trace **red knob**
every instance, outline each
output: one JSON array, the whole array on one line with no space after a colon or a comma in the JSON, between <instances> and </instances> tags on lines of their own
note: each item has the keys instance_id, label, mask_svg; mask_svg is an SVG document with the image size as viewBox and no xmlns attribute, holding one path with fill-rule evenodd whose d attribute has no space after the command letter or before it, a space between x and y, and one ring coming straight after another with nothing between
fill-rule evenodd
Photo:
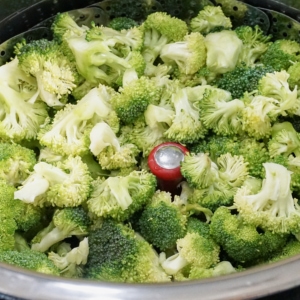
<instances>
[{"instance_id":1,"label":"red knob","mask_svg":"<svg viewBox=\"0 0 300 300\"><path fill-rule=\"evenodd\" d=\"M167 191L173 194L177 194L177 188L178 184L182 181L183 177L180 171L180 162L184 159L184 155L188 152L187 148L180 144L172 142L167 142L157 146L153 149L149 155L148 160L148 164L151 171L157 178L158 180L159 189L162 190Z\"/></svg>"}]
</instances>

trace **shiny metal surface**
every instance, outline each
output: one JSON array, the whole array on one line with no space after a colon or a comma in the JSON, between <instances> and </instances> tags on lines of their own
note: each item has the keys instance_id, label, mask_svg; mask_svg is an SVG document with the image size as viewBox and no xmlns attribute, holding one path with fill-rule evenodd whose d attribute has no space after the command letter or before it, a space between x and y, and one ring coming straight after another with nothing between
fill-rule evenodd
<instances>
[{"instance_id":1,"label":"shiny metal surface","mask_svg":"<svg viewBox=\"0 0 300 300\"><path fill-rule=\"evenodd\" d=\"M51 300L55 299L64 300L92 300L96 299L109 300L192 300L200 299L211 300L233 300L254 299L272 294L292 288L300 285L300 255L283 261L264 266L257 267L238 273L207 280L182 282L166 284L120 284L82 280L68 279L43 275L3 264L0 263L0 293L20 298L31 300ZM35 3L38 1L0 0L0 18L14 11L31 3ZM272 3L287 3L291 7L300 9L300 0L287 0L277 1L257 0L257 4L272 7ZM252 5L256 0L245 1ZM295 13L300 15L299 11L292 9Z\"/></svg>"},{"instance_id":2,"label":"shiny metal surface","mask_svg":"<svg viewBox=\"0 0 300 300\"><path fill-rule=\"evenodd\" d=\"M154 156L157 164L161 167L165 169L174 169L180 166L180 162L183 161L184 157L184 153L178 147L172 146L164 146L166 147L161 147L155 154Z\"/></svg>"}]
</instances>

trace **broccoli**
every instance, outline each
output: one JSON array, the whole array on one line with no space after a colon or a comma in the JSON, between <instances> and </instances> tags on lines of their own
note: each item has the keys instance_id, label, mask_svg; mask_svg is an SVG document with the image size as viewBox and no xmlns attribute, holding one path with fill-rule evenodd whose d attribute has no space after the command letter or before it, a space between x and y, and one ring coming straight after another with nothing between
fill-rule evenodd
<instances>
[{"instance_id":1,"label":"broccoli","mask_svg":"<svg viewBox=\"0 0 300 300\"><path fill-rule=\"evenodd\" d=\"M46 254L37 251L29 250L24 250L20 252L15 250L11 250L5 251L0 252L0 261L12 265L22 268L34 271L45 274L51 275L60 276L60 272L58 268L54 264L51 260L49 260Z\"/></svg>"},{"instance_id":2,"label":"broccoli","mask_svg":"<svg viewBox=\"0 0 300 300\"><path fill-rule=\"evenodd\" d=\"M286 242L287 236L267 230L263 230L254 225L254 223L248 223L239 215L232 214L231 210L226 207L219 207L214 213L211 220L210 229L210 233L213 238L222 248L230 258L233 261L246 266L251 266L267 259L273 254L282 249Z\"/></svg>"},{"instance_id":3,"label":"broccoli","mask_svg":"<svg viewBox=\"0 0 300 300\"><path fill-rule=\"evenodd\" d=\"M267 66L271 66L274 70L279 72L284 70L288 70L289 67L295 62L299 60L300 44L295 41L291 40L281 39L283 40L277 40L272 43L268 48L266 52L260 57L260 62Z\"/></svg>"},{"instance_id":4,"label":"broccoli","mask_svg":"<svg viewBox=\"0 0 300 300\"><path fill-rule=\"evenodd\" d=\"M253 96L249 95L242 98L245 104L245 108L242 112L242 128L249 136L259 140L263 138L271 136L272 125L277 118L280 112L277 106L278 102L274 99L260 95Z\"/></svg>"},{"instance_id":5,"label":"broccoli","mask_svg":"<svg viewBox=\"0 0 300 300\"><path fill-rule=\"evenodd\" d=\"M210 154L210 158L215 162L219 156L223 154L230 153L233 155L241 155L248 164L248 169L249 175L258 177L262 177L264 174L264 169L262 164L266 162L271 158L265 144L259 141L253 139L246 136L240 138L228 136L214 136L210 136L209 140L205 142L200 142L190 147L190 151L196 153L203 152L207 152Z\"/></svg>"},{"instance_id":6,"label":"broccoli","mask_svg":"<svg viewBox=\"0 0 300 300\"><path fill-rule=\"evenodd\" d=\"M241 187L237 192L234 198L234 205L243 219L254 226L277 233L298 233L300 230L299 224L300 216L300 212L297 203L297 199L293 199L291 188L291 173L285 166L275 163L270 162L263 164L265 171L265 178L263 181L261 189L258 193L253 193L246 187Z\"/></svg>"},{"instance_id":7,"label":"broccoli","mask_svg":"<svg viewBox=\"0 0 300 300\"><path fill-rule=\"evenodd\" d=\"M250 66L240 65L242 66L237 66L234 70L227 72L218 79L215 82L218 88L228 91L232 94L233 99L238 98L238 99L242 98L245 92L252 92L258 89L259 80L268 73L272 73L273 69L267 65L267 67L260 65Z\"/></svg>"},{"instance_id":8,"label":"broccoli","mask_svg":"<svg viewBox=\"0 0 300 300\"><path fill-rule=\"evenodd\" d=\"M151 75L156 60L159 56L163 47L167 44L173 42L177 42L182 41L188 32L188 28L187 24L183 21L175 17L173 17L164 12L156 12L147 16L146 20L142 25L142 29L144 32L144 45L142 51L144 57L147 65L145 73L148 75Z\"/></svg>"},{"instance_id":9,"label":"broccoli","mask_svg":"<svg viewBox=\"0 0 300 300\"><path fill-rule=\"evenodd\" d=\"M181 238L185 235L186 231L187 213L185 208L180 201L172 202L172 197L170 193L158 190L154 195L142 212L138 222L139 229L142 236L150 243L162 251L165 251L173 248L176 244L177 239Z\"/></svg>"},{"instance_id":10,"label":"broccoli","mask_svg":"<svg viewBox=\"0 0 300 300\"><path fill-rule=\"evenodd\" d=\"M39 233L33 238L31 248L33 251L46 252L50 247L59 242L64 240L69 237L74 236L78 237L87 235L89 226L91 222L86 211L80 206L76 207L66 208L56 210L50 223L39 235Z\"/></svg>"},{"instance_id":11,"label":"broccoli","mask_svg":"<svg viewBox=\"0 0 300 300\"><path fill-rule=\"evenodd\" d=\"M200 114L200 118L204 125L208 129L212 129L215 133L224 135L228 135L239 134L242 128L242 120L241 115L244 108L244 104L242 100L236 99L232 100L231 93L223 89L212 88L208 88L204 94L203 99L199 102Z\"/></svg>"},{"instance_id":12,"label":"broccoli","mask_svg":"<svg viewBox=\"0 0 300 300\"><path fill-rule=\"evenodd\" d=\"M88 30L88 27L84 26L79 26L75 21L72 16L72 15L67 12L63 12L65 13L58 13L55 17L51 25L51 29L53 33L54 37L54 39L60 42L62 42L66 33L66 31L68 35L81 36L85 35L87 30Z\"/></svg>"},{"instance_id":13,"label":"broccoli","mask_svg":"<svg viewBox=\"0 0 300 300\"><path fill-rule=\"evenodd\" d=\"M10 185L16 186L20 184L28 177L30 172L32 171L34 166L36 162L36 157L34 151L18 144L0 143L0 180L4 180Z\"/></svg>"},{"instance_id":14,"label":"broccoli","mask_svg":"<svg viewBox=\"0 0 300 300\"><path fill-rule=\"evenodd\" d=\"M168 257L162 262L162 266L166 273L170 275L175 275L182 272L186 277L189 277L189 272L194 269L199 268L209 268L215 266L219 261L220 248L211 237L203 236L196 232L187 232L185 236L177 240L176 244L178 252L175 254Z\"/></svg>"},{"instance_id":15,"label":"broccoli","mask_svg":"<svg viewBox=\"0 0 300 300\"><path fill-rule=\"evenodd\" d=\"M105 180L100 178L96 179L93 183L93 190L87 202L87 204L89 211L99 217L110 217L119 221L124 221L130 217L135 212L140 209L150 200L156 189L156 177L151 173L144 170L140 171L132 171L129 175L121 176L109 177Z\"/></svg>"},{"instance_id":16,"label":"broccoli","mask_svg":"<svg viewBox=\"0 0 300 300\"><path fill-rule=\"evenodd\" d=\"M169 282L170 278L163 270L160 265L158 256L154 249L140 236L130 228L124 224L118 223L109 219L105 219L100 227L90 232L88 237L89 241L89 252L88 261L86 266L85 277L90 279L117 282L139 283L152 282Z\"/></svg>"},{"instance_id":17,"label":"broccoli","mask_svg":"<svg viewBox=\"0 0 300 300\"><path fill-rule=\"evenodd\" d=\"M60 271L60 275L64 277L75 278L82 277L84 264L86 265L89 252L88 238L86 236L79 244L77 247L71 249L70 244L64 242L58 246L57 253L52 251L48 253L48 257Z\"/></svg>"},{"instance_id":18,"label":"broccoli","mask_svg":"<svg viewBox=\"0 0 300 300\"><path fill-rule=\"evenodd\" d=\"M80 80L80 77L73 62L66 56L62 54L61 47L56 41L51 41L44 39L31 41L19 49L17 56L20 68L30 76L35 77L37 81L38 93L39 97L49 106L63 106L66 101L65 100Z\"/></svg>"},{"instance_id":19,"label":"broccoli","mask_svg":"<svg viewBox=\"0 0 300 300\"><path fill-rule=\"evenodd\" d=\"M203 125L200 119L199 109L195 107L194 99L190 96L188 88L183 88L178 91L172 94L171 102L174 106L175 110L175 115L172 121L171 125L165 132L165 137L173 141L181 143L193 143L200 139L204 137L207 131Z\"/></svg>"},{"instance_id":20,"label":"broccoli","mask_svg":"<svg viewBox=\"0 0 300 300\"><path fill-rule=\"evenodd\" d=\"M91 130L98 122L105 121L113 128L116 133L119 129L119 120L116 114L111 107L110 99L116 92L110 87L100 85L92 89L80 100L75 104L68 104L61 110L56 113L51 123L41 128L38 138L41 145L49 148L56 153L68 155L83 155L89 153L90 140L89 135Z\"/></svg>"},{"instance_id":21,"label":"broccoli","mask_svg":"<svg viewBox=\"0 0 300 300\"><path fill-rule=\"evenodd\" d=\"M199 69L205 65L206 59L206 50L204 42L204 38L201 34L197 32L193 32L185 36L183 40L178 42L170 43L163 46L160 53L160 57L164 63L172 65L174 62L178 67L180 72L187 74L195 74Z\"/></svg>"},{"instance_id":22,"label":"broccoli","mask_svg":"<svg viewBox=\"0 0 300 300\"><path fill-rule=\"evenodd\" d=\"M129 168L137 164L136 158L140 151L134 144L127 143L122 141L122 138L118 138L111 128L108 124L104 122L100 122L94 126L90 133L90 141L91 139L90 149L93 154L99 162L100 166L104 169L113 170L123 168Z\"/></svg>"},{"instance_id":23,"label":"broccoli","mask_svg":"<svg viewBox=\"0 0 300 300\"><path fill-rule=\"evenodd\" d=\"M243 44L234 31L230 30L221 30L223 31L210 33L205 37L205 44L207 51L206 68L207 66L208 70L218 74L222 74L228 72L233 71L236 67L238 60L243 48Z\"/></svg>"},{"instance_id":24,"label":"broccoli","mask_svg":"<svg viewBox=\"0 0 300 300\"><path fill-rule=\"evenodd\" d=\"M90 194L91 188L92 178L89 173L88 167L79 156L73 157L71 156L66 159L60 161L53 165L45 162L40 162L35 165L33 173L26 179L15 193L14 197L27 203L31 203L42 206L46 203L58 207L72 207L80 205L86 201ZM35 193L31 192L35 189ZM40 186L39 183L43 183Z\"/></svg>"},{"instance_id":25,"label":"broccoli","mask_svg":"<svg viewBox=\"0 0 300 300\"><path fill-rule=\"evenodd\" d=\"M116 94L110 99L112 107L115 111L120 119L122 121L126 124L130 124L139 118L144 113L147 108L149 104L157 104L159 101L161 93L161 89L157 86L155 82L144 76L140 78L132 81L124 87L119 89L119 93Z\"/></svg>"},{"instance_id":26,"label":"broccoli","mask_svg":"<svg viewBox=\"0 0 300 300\"><path fill-rule=\"evenodd\" d=\"M278 101L277 105L280 113L284 116L291 114L291 115L295 114L299 114L300 100L297 95L297 86L291 91L288 81L290 75L284 70L283 71L271 73L268 73L260 79L258 86L258 92L262 95L268 97L273 98Z\"/></svg>"},{"instance_id":27,"label":"broccoli","mask_svg":"<svg viewBox=\"0 0 300 300\"><path fill-rule=\"evenodd\" d=\"M283 155L287 157L292 154L296 156L300 157L299 146L300 148L300 134L294 129L293 125L289 122L284 122L280 123L276 123L272 128L272 135L268 142L268 149L271 157L274 157L278 155Z\"/></svg>"},{"instance_id":28,"label":"broccoli","mask_svg":"<svg viewBox=\"0 0 300 300\"><path fill-rule=\"evenodd\" d=\"M130 28L138 26L138 22L130 18L126 17L116 17L111 20L110 21L107 25L109 27L115 30L121 31L122 30L130 29Z\"/></svg>"},{"instance_id":29,"label":"broccoli","mask_svg":"<svg viewBox=\"0 0 300 300\"><path fill-rule=\"evenodd\" d=\"M196 188L188 195L187 199L188 203L192 204L196 203L213 211L217 209L219 206L226 205L233 205L233 198L237 190L245 181L248 175L248 169L247 164L244 160L243 156L232 155L228 153L221 155L217 160L217 164L211 161L207 154L199 153L192 160L187 155L181 165L181 171L191 186ZM203 166L206 159L206 174L203 172L196 171L202 164Z\"/></svg>"},{"instance_id":30,"label":"broccoli","mask_svg":"<svg viewBox=\"0 0 300 300\"><path fill-rule=\"evenodd\" d=\"M219 6L206 6L201 10L199 11L198 15L190 20L190 22L189 26L192 32L199 32L203 34L207 34L218 29L220 30L231 29L232 25L230 18L226 17L223 12L221 7Z\"/></svg>"},{"instance_id":31,"label":"broccoli","mask_svg":"<svg viewBox=\"0 0 300 300\"><path fill-rule=\"evenodd\" d=\"M14 58L12 61L0 67L0 96L1 110L0 133L1 139L7 141L22 142L20 141L35 139L37 135L39 128L45 121L48 116L46 104L37 99L37 84L34 78L31 77L27 74L19 67L17 58Z\"/></svg>"},{"instance_id":32,"label":"broccoli","mask_svg":"<svg viewBox=\"0 0 300 300\"><path fill-rule=\"evenodd\" d=\"M270 41L271 37L270 35L265 35L261 28L257 25L254 27L244 25L236 28L235 31L238 37L242 40L243 44L242 51L239 58L239 64L247 66L254 66L262 55L266 52L268 48L271 43Z\"/></svg>"}]
</instances>

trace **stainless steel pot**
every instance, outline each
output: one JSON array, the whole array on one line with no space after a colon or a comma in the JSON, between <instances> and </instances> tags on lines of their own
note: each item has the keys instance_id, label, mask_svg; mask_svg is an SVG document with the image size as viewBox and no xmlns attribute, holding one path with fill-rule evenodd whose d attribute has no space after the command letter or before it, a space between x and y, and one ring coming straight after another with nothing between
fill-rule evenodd
<instances>
[{"instance_id":1,"label":"stainless steel pot","mask_svg":"<svg viewBox=\"0 0 300 300\"><path fill-rule=\"evenodd\" d=\"M284 291L300 286L300 254L289 259L276 263L252 268L242 272L210 279L182 282L163 284L123 284L93 281L80 279L76 280L49 276L21 269L8 265L0 263L0 293L28 300L51 300L55 299L64 300L92 300L96 299L111 300L183 300L203 299L208 300L231 300L254 299ZM285 14L300 22L300 0L248 0L243 2L266 9L271 9ZM15 20L15 28L24 26L18 16L22 9L39 2L35 0L25 0L19 1L7 0L0 0L0 20L17 11L19 11L11 18ZM66 10L85 6L89 1L78 0L74 2L65 0L68 4ZM52 7L59 9L59 1L53 0ZM43 11L48 17L51 12ZM300 40L300 31L297 31L298 36Z\"/></svg>"}]
</instances>

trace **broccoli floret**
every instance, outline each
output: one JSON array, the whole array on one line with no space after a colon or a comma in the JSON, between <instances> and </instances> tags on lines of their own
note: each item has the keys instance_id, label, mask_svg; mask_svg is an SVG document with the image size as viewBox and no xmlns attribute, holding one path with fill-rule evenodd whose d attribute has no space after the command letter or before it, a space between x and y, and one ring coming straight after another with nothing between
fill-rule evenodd
<instances>
[{"instance_id":1,"label":"broccoli floret","mask_svg":"<svg viewBox=\"0 0 300 300\"><path fill-rule=\"evenodd\" d=\"M89 253L85 277L96 280L102 280L116 282L142 283L143 282L167 282L171 280L164 272L159 263L158 255L150 245L130 228L120 223L117 223L109 219L105 219L101 227L89 233Z\"/></svg>"},{"instance_id":2,"label":"broccoli floret","mask_svg":"<svg viewBox=\"0 0 300 300\"><path fill-rule=\"evenodd\" d=\"M297 203L297 199L293 199L291 188L291 172L285 167L279 164L270 162L263 164L266 174L262 184L262 188L258 193L254 194L249 191L247 187L241 187L237 192L234 198L234 204L242 218L247 222L257 227L277 233L298 233L300 230L299 224L300 216L300 212Z\"/></svg>"},{"instance_id":3,"label":"broccoli floret","mask_svg":"<svg viewBox=\"0 0 300 300\"><path fill-rule=\"evenodd\" d=\"M299 112L300 104L300 100L297 95L297 86L291 91L288 81L290 75L284 70L283 71L271 73L268 73L260 79L258 86L258 92L262 95L268 97L273 98L278 101L277 104L279 110L282 115L285 116L288 114L292 115Z\"/></svg>"},{"instance_id":4,"label":"broccoli floret","mask_svg":"<svg viewBox=\"0 0 300 300\"><path fill-rule=\"evenodd\" d=\"M284 122L280 123L276 123L272 128L272 135L268 142L268 148L271 158L279 155L283 155L287 157L292 154L296 156L300 157L300 134L294 129L293 125L289 122Z\"/></svg>"},{"instance_id":5,"label":"broccoli floret","mask_svg":"<svg viewBox=\"0 0 300 300\"><path fill-rule=\"evenodd\" d=\"M44 39L39 39L26 44L21 48L19 53L17 56L20 68L29 75L35 77L37 81L38 93L39 97L49 106L63 106L66 101L65 99L76 86L80 79L79 75L77 72L75 64L69 60L70 59L61 52L61 47L57 42Z\"/></svg>"},{"instance_id":6,"label":"broccoli floret","mask_svg":"<svg viewBox=\"0 0 300 300\"><path fill-rule=\"evenodd\" d=\"M283 70L287 70L291 65L299 59L300 48L300 44L295 41L291 40L277 40L271 44L268 48L266 52L261 56L260 61L267 66L271 66L275 70L279 72Z\"/></svg>"},{"instance_id":7,"label":"broccoli floret","mask_svg":"<svg viewBox=\"0 0 300 300\"><path fill-rule=\"evenodd\" d=\"M232 155L229 153L224 154L217 158L217 164L216 164L210 160L207 154L200 153L195 156L194 161L194 167L191 167L188 156L185 156L186 161L184 160L181 167L181 171L191 185L195 187L194 191L187 198L188 203L196 203L213 211L217 209L219 206L226 205L233 205L233 198L237 190L245 181L248 175L248 167L242 156ZM206 163L207 174L195 170L199 169L201 165L204 165L204 159L205 157Z\"/></svg>"},{"instance_id":8,"label":"broccoli floret","mask_svg":"<svg viewBox=\"0 0 300 300\"><path fill-rule=\"evenodd\" d=\"M271 132L272 125L277 118L280 112L277 106L278 102L274 99L260 95L253 96L249 95L244 97L245 108L242 112L242 125L243 131L247 133L249 136L259 140L270 136Z\"/></svg>"},{"instance_id":9,"label":"broccoli floret","mask_svg":"<svg viewBox=\"0 0 300 300\"><path fill-rule=\"evenodd\" d=\"M64 242L58 246L57 252L52 252L48 253L48 257L60 271L60 275L64 277L74 278L78 278L82 277L83 273L83 268L87 261L88 256L89 252L88 238L86 236L79 244L78 246L71 249L70 245Z\"/></svg>"},{"instance_id":10,"label":"broccoli floret","mask_svg":"<svg viewBox=\"0 0 300 300\"><path fill-rule=\"evenodd\" d=\"M75 104L68 104L61 110L56 113L53 121L42 128L39 133L39 140L41 145L50 148L54 153L69 155L83 155L89 153L90 140L89 135L91 130L98 122L105 121L113 128L116 133L119 129L119 120L111 106L110 99L116 92L111 88L100 84L98 87L94 88L80 100Z\"/></svg>"},{"instance_id":11,"label":"broccoli floret","mask_svg":"<svg viewBox=\"0 0 300 300\"><path fill-rule=\"evenodd\" d=\"M121 31L122 30L130 29L130 28L138 26L138 23L134 20L130 18L126 17L115 17L109 22L107 26L115 30Z\"/></svg>"},{"instance_id":12,"label":"broccoli floret","mask_svg":"<svg viewBox=\"0 0 300 300\"><path fill-rule=\"evenodd\" d=\"M285 259L289 258L296 255L300 253L300 244L299 240L295 239L296 238L291 238L281 250L270 258L268 261L270 263L276 262Z\"/></svg>"},{"instance_id":13,"label":"broccoli floret","mask_svg":"<svg viewBox=\"0 0 300 300\"><path fill-rule=\"evenodd\" d=\"M10 62L0 67L0 95L1 111L0 136L2 140L20 142L24 140L28 140L35 139L40 126L44 123L48 115L47 109L45 104L37 98L37 85L35 80L18 67L18 59L16 58Z\"/></svg>"},{"instance_id":14,"label":"broccoli floret","mask_svg":"<svg viewBox=\"0 0 300 300\"><path fill-rule=\"evenodd\" d=\"M203 34L208 34L208 33L217 29L229 29L233 26L232 25L230 18L225 16L220 6L206 6L201 10L200 10L197 16L191 19L191 20L189 25L192 32L199 32Z\"/></svg>"},{"instance_id":15,"label":"broccoli floret","mask_svg":"<svg viewBox=\"0 0 300 300\"><path fill-rule=\"evenodd\" d=\"M223 74L221 78L216 80L216 85L221 89L228 91L232 94L233 99L237 98L239 99L243 96L245 92L252 92L258 89L259 80L268 73L272 73L273 69L269 66L265 67L260 65L247 67L242 65L237 67L233 70L224 74Z\"/></svg>"},{"instance_id":16,"label":"broccoli floret","mask_svg":"<svg viewBox=\"0 0 300 300\"><path fill-rule=\"evenodd\" d=\"M87 236L88 230L90 224L90 220L86 211L80 206L69 208L57 209L54 214L51 222L46 229L44 229L42 234L38 234L32 241L31 249L35 251L46 252L50 247L59 242L69 237L74 236Z\"/></svg>"},{"instance_id":17,"label":"broccoli floret","mask_svg":"<svg viewBox=\"0 0 300 300\"><path fill-rule=\"evenodd\" d=\"M8 251L4 251L0 252L0 261L8 264L38 272L50 275L60 276L59 270L54 264L51 260L49 260L46 254L31 250L25 250L20 252L15 250L10 250Z\"/></svg>"},{"instance_id":18,"label":"broccoli floret","mask_svg":"<svg viewBox=\"0 0 300 300\"><path fill-rule=\"evenodd\" d=\"M236 99L232 100L231 93L223 89L212 88L208 88L205 93L201 101L199 101L200 113L200 118L204 125L208 129L212 129L215 133L224 135L228 135L239 134L242 128L242 120L241 115L244 108L244 104L242 100Z\"/></svg>"},{"instance_id":19,"label":"broccoli floret","mask_svg":"<svg viewBox=\"0 0 300 300\"><path fill-rule=\"evenodd\" d=\"M205 188L211 186L218 176L218 166L212 161L207 153L200 153L194 154L189 154L185 155L183 160L180 164L180 171L191 187L198 188Z\"/></svg>"},{"instance_id":20,"label":"broccoli floret","mask_svg":"<svg viewBox=\"0 0 300 300\"><path fill-rule=\"evenodd\" d=\"M176 244L177 239L184 237L186 230L187 214L185 211L185 207L179 202L172 202L172 197L170 193L162 191L157 191L152 198L148 205L144 209L138 221L138 224L141 235L150 243L154 246L163 251L173 248Z\"/></svg>"},{"instance_id":21,"label":"broccoli floret","mask_svg":"<svg viewBox=\"0 0 300 300\"><path fill-rule=\"evenodd\" d=\"M271 43L270 41L271 37L270 35L265 35L261 28L257 25L254 27L243 25L235 29L235 31L240 39L241 39L243 43L243 47L239 59L239 64L249 66L253 66L266 51Z\"/></svg>"},{"instance_id":22,"label":"broccoli floret","mask_svg":"<svg viewBox=\"0 0 300 300\"><path fill-rule=\"evenodd\" d=\"M36 157L34 151L30 149L24 147L18 144L0 143L0 180L3 180L7 182L7 184L16 186L22 183L29 175L32 170L36 162Z\"/></svg>"},{"instance_id":23,"label":"broccoli floret","mask_svg":"<svg viewBox=\"0 0 300 300\"><path fill-rule=\"evenodd\" d=\"M207 54L206 65L209 70L215 73L220 74L232 71L236 68L239 56L243 48L243 44L234 31L228 30L223 30L219 32L209 33L205 38L205 45L207 49Z\"/></svg>"},{"instance_id":24,"label":"broccoli floret","mask_svg":"<svg viewBox=\"0 0 300 300\"><path fill-rule=\"evenodd\" d=\"M133 213L140 209L150 200L156 189L156 178L153 174L143 170L144 171L132 171L128 176L122 176L108 177L106 180L100 179L95 180L93 184L93 189L90 197L87 203L89 211L99 217L109 217L121 221L128 219Z\"/></svg>"},{"instance_id":25,"label":"broccoli floret","mask_svg":"<svg viewBox=\"0 0 300 300\"><path fill-rule=\"evenodd\" d=\"M159 101L161 93L161 89L156 85L154 81L144 76L140 78L132 81L124 87L119 90L121 92L111 97L111 103L113 108L122 122L129 124L133 122L143 115L149 104L157 104Z\"/></svg>"},{"instance_id":26,"label":"broccoli floret","mask_svg":"<svg viewBox=\"0 0 300 300\"><path fill-rule=\"evenodd\" d=\"M197 153L202 152L206 152L210 154L210 158L215 162L219 156L223 154L230 153L233 155L240 155L244 157L244 161L248 163L249 175L253 176L262 177L264 174L264 169L262 164L270 159L269 153L264 143L255 140L255 139L246 137L242 138L231 137L221 136L210 136L209 141L205 143L201 142L193 145L190 149L191 152Z\"/></svg>"},{"instance_id":27,"label":"broccoli floret","mask_svg":"<svg viewBox=\"0 0 300 300\"><path fill-rule=\"evenodd\" d=\"M187 74L195 74L199 69L205 65L206 59L206 48L204 42L204 38L201 34L197 32L193 32L185 36L182 41L166 44L161 50L160 57L164 63L171 65L175 63L178 67L180 72Z\"/></svg>"},{"instance_id":28,"label":"broccoli floret","mask_svg":"<svg viewBox=\"0 0 300 300\"><path fill-rule=\"evenodd\" d=\"M99 163L103 169L113 170L123 168L128 168L132 167L137 164L136 158L140 151L134 144L124 142L121 137L119 139L108 124L104 122L100 122L93 127L90 134L90 141L91 139L90 149L93 154L97 159Z\"/></svg>"},{"instance_id":29,"label":"broccoli floret","mask_svg":"<svg viewBox=\"0 0 300 300\"><path fill-rule=\"evenodd\" d=\"M67 31L67 35L81 36L85 35L85 34L88 29L88 27L84 26L79 26L72 17L72 15L67 12L63 12L65 13L58 13L52 23L51 28L52 31L55 39L60 42L64 39L64 35L65 35Z\"/></svg>"},{"instance_id":30,"label":"broccoli floret","mask_svg":"<svg viewBox=\"0 0 300 300\"><path fill-rule=\"evenodd\" d=\"M209 268L215 266L219 262L219 258L220 248L211 237L203 236L195 232L188 232L184 237L177 240L176 244L178 252L175 254L170 256L162 262L162 266L166 273L170 275L175 275L180 272L184 273L186 277L189 277L189 273L191 269L198 268Z\"/></svg>"},{"instance_id":31,"label":"broccoli floret","mask_svg":"<svg viewBox=\"0 0 300 300\"><path fill-rule=\"evenodd\" d=\"M222 248L232 260L246 266L250 266L256 264L257 262L266 260L274 253L282 248L286 242L286 236L281 234L277 234L267 230L263 231L252 223L246 223L239 215L235 215L226 207L219 207L214 213L211 220L210 229L210 234L214 239Z\"/></svg>"},{"instance_id":32,"label":"broccoli floret","mask_svg":"<svg viewBox=\"0 0 300 300\"><path fill-rule=\"evenodd\" d=\"M195 107L195 102L189 94L188 88L183 88L176 92L172 96L171 101L174 106L175 110L175 115L173 119L170 127L166 130L165 135L170 140L182 143L193 143L202 138L203 138L207 131L200 120L199 109Z\"/></svg>"},{"instance_id":33,"label":"broccoli floret","mask_svg":"<svg viewBox=\"0 0 300 300\"><path fill-rule=\"evenodd\" d=\"M40 162L35 165L33 173L26 179L15 193L15 198L25 202L43 206L45 202L54 206L61 207L72 207L77 206L85 202L90 195L92 178L89 173L88 167L79 156L74 157L70 156L67 159L60 161L53 165L45 162ZM39 182L43 182L45 184L45 188L41 185L39 185ZM37 178L41 178L41 181L34 181ZM36 191L36 193L32 193L32 189Z\"/></svg>"},{"instance_id":34,"label":"broccoli floret","mask_svg":"<svg viewBox=\"0 0 300 300\"><path fill-rule=\"evenodd\" d=\"M188 28L187 24L183 21L175 17L171 17L171 16L164 12L158 12L149 14L142 26L144 31L144 46L142 52L143 55L147 64L146 69L146 74L151 76L153 67L157 58L161 52L161 49L167 44L173 42L178 42L183 40L185 35L188 33Z\"/></svg>"}]
</instances>

